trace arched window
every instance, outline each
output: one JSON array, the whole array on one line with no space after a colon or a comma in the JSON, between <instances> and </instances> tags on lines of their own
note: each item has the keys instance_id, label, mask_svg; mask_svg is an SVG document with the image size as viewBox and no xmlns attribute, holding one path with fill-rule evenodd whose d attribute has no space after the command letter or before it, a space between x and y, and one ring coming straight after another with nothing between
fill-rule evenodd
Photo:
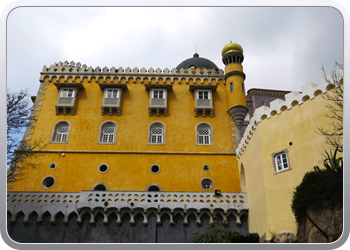
<instances>
[{"instance_id":1,"label":"arched window","mask_svg":"<svg viewBox=\"0 0 350 250\"><path fill-rule=\"evenodd\" d=\"M109 190L109 189L106 183L102 182L99 182L95 184L92 188L92 190L97 191L105 191Z\"/></svg>"},{"instance_id":2,"label":"arched window","mask_svg":"<svg viewBox=\"0 0 350 250\"><path fill-rule=\"evenodd\" d=\"M149 138L148 143L151 144L165 144L165 126L163 123L159 122L153 122L149 127Z\"/></svg>"},{"instance_id":3,"label":"arched window","mask_svg":"<svg viewBox=\"0 0 350 250\"><path fill-rule=\"evenodd\" d=\"M211 125L207 123L201 123L196 126L196 144L199 145L213 145L212 130L213 130Z\"/></svg>"},{"instance_id":4,"label":"arched window","mask_svg":"<svg viewBox=\"0 0 350 250\"><path fill-rule=\"evenodd\" d=\"M71 128L70 124L66 121L61 121L55 124L52 137L51 142L58 143L66 143L68 142L69 134Z\"/></svg>"},{"instance_id":5,"label":"arched window","mask_svg":"<svg viewBox=\"0 0 350 250\"><path fill-rule=\"evenodd\" d=\"M117 127L115 123L111 121L110 121L103 123L100 128L99 144L100 143L109 144L117 142L116 141L116 133Z\"/></svg>"}]
</instances>

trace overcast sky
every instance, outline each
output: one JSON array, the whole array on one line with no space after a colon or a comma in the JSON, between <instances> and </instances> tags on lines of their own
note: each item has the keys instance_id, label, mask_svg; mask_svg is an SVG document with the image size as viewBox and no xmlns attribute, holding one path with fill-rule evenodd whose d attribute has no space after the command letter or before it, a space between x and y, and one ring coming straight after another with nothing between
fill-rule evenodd
<instances>
[{"instance_id":1,"label":"overcast sky","mask_svg":"<svg viewBox=\"0 0 350 250\"><path fill-rule=\"evenodd\" d=\"M344 52L343 45L343 19L340 11L332 7L164 7L113 7L107 8L95 7L21 7L10 12L7 24L7 88L12 91L29 88L30 95L36 95L40 84L39 79L42 68L60 61L74 61L94 68L98 67L149 68L173 69L184 60L193 56L196 50L199 55L212 61L220 68L225 69L221 57L221 49L231 40L242 45L244 52L243 68L246 75L246 89L255 88L263 88L300 91L302 86L312 82L319 84L319 80L322 75L321 67L323 64L329 73L336 62L343 63Z\"/></svg>"}]
</instances>

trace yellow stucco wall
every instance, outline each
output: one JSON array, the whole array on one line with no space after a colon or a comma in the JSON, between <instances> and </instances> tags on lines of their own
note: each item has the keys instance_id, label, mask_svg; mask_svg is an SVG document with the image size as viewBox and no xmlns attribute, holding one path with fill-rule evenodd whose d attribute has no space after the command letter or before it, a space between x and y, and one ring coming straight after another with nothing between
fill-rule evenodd
<instances>
[{"instance_id":1,"label":"yellow stucco wall","mask_svg":"<svg viewBox=\"0 0 350 250\"><path fill-rule=\"evenodd\" d=\"M228 77L226 81L226 89L228 94L227 97L228 106L231 107L237 105L242 105L246 106L246 95L244 89L242 89L242 82L244 85L244 80L242 76L234 75L229 77ZM243 72L243 66L237 63L233 63L228 65L225 68L225 72L226 74L233 71L239 71ZM233 92L230 92L230 83L233 83Z\"/></svg>"},{"instance_id":2,"label":"yellow stucco wall","mask_svg":"<svg viewBox=\"0 0 350 250\"><path fill-rule=\"evenodd\" d=\"M326 103L322 96L318 96L313 99L305 102L259 123L241 157L238 164L244 166L246 182L246 188L250 207L249 214L249 228L251 232L257 232L261 235L265 233L269 238L273 233L286 232L296 233L296 227L295 218L291 210L291 205L294 189L300 184L305 173L312 170L315 165L322 166L321 162L324 158L322 154L324 150L330 148L324 142L324 137L316 133L317 126L324 127L329 126L330 119L325 116L327 109L324 107ZM280 173L275 173L272 154L282 150L287 150L291 169Z\"/></svg>"},{"instance_id":3,"label":"yellow stucco wall","mask_svg":"<svg viewBox=\"0 0 350 250\"><path fill-rule=\"evenodd\" d=\"M166 118L161 111L159 118L153 113L150 118L148 111L150 91L145 90L145 83L137 79L135 84L132 79L123 78L116 80L107 79L106 82L126 82L129 90L123 90L121 100L121 116L109 116L107 111L103 117L101 111L103 92L93 76L90 82L85 77L82 81L84 88L78 92L77 110L75 115L71 115L69 109L66 115L55 113L55 106L58 96L58 90L54 83L58 80L54 78L49 82L47 78L43 95L36 97L42 104L38 106L41 110L36 112L38 119L29 136L32 144L38 141L42 142L38 149L44 151L25 163L34 162L37 168L26 168L26 176L23 180L14 182L11 191L46 191L50 192L65 191L78 192L82 190L91 190L94 184L104 181L110 190L125 190L144 191L149 184L155 183L161 186L164 191L204 191L200 185L200 181L205 177L213 179L214 185L212 191L219 188L223 192L239 192L239 180L236 156L232 154L232 130L234 126L227 113L227 105L226 90L222 80L217 84L217 90L213 92L214 117L194 116L194 92L189 90L189 84L175 78L174 83L166 82L173 85L172 91L168 91L168 114ZM166 127L166 145L148 145L148 126L155 121L159 121L164 123ZM98 144L100 125L106 121L114 121L118 126L115 145ZM196 145L196 139L195 126L201 122L210 123L213 128L213 137L214 145L202 146ZM71 128L68 143L50 143L54 125L61 120L69 121ZM46 176L53 176L57 181L51 189L44 189L41 185L41 181ZM98 166L105 162L110 168L105 174L98 172ZM151 164L158 164L162 170L157 174L150 173ZM53 162L57 164L56 169L49 169L49 165ZM205 172L202 168L206 164L210 166L210 170ZM203 83L212 85L212 80ZM66 152L64 157L57 152Z\"/></svg>"}]
</instances>

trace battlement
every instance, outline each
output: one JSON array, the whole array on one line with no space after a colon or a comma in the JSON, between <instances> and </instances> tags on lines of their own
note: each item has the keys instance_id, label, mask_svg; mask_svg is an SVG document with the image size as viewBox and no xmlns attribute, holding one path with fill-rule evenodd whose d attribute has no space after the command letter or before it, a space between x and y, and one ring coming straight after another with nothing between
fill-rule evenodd
<instances>
[{"instance_id":1,"label":"battlement","mask_svg":"<svg viewBox=\"0 0 350 250\"><path fill-rule=\"evenodd\" d=\"M237 160L241 157L255 130L259 123L265 120L269 119L273 119L273 117L291 109L313 99L318 96L327 92L335 87L335 85L326 80L323 76L320 81L320 85L310 83L302 87L302 91L300 92L293 91L285 95L285 101L280 99L275 100L270 103L270 107L264 106L257 108L254 112L239 144L237 147L236 152ZM339 73L342 75L342 72Z\"/></svg>"},{"instance_id":2,"label":"battlement","mask_svg":"<svg viewBox=\"0 0 350 250\"><path fill-rule=\"evenodd\" d=\"M219 80L224 80L224 70L206 69L193 69L188 70L182 69L178 70L174 67L171 71L166 67L163 71L159 68L155 69L151 68L147 70L146 68L139 69L136 67L132 69L128 67L125 69L121 67L117 68L113 67L111 68L105 67L101 69L100 67L93 68L79 62L78 63L65 61L52 64L48 67L44 66L41 74L40 81L44 81L47 76L50 80L55 77L59 79L63 77L65 82L66 82L70 76L74 81L79 77L81 81L83 77L87 77L89 82L93 78L98 79L102 78L103 83L109 77L113 82L115 78L121 79L124 76L128 82L131 77L134 84L138 78L143 82L147 79L148 81L154 77L157 83L161 78L164 83L168 78L172 84L175 79L180 80L185 79L186 83L189 83L192 79L196 84L199 80L202 85L206 80L210 85L214 80L217 85L219 84Z\"/></svg>"}]
</instances>

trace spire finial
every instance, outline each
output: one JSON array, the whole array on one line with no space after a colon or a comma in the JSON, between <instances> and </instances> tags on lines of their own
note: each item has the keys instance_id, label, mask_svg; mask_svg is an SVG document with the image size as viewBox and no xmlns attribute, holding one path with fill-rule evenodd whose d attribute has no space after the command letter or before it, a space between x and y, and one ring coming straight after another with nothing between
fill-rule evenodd
<instances>
[{"instance_id":1,"label":"spire finial","mask_svg":"<svg viewBox=\"0 0 350 250\"><path fill-rule=\"evenodd\" d=\"M195 45L195 55L194 53L193 57L199 57L199 56L197 52L197 45Z\"/></svg>"}]
</instances>

